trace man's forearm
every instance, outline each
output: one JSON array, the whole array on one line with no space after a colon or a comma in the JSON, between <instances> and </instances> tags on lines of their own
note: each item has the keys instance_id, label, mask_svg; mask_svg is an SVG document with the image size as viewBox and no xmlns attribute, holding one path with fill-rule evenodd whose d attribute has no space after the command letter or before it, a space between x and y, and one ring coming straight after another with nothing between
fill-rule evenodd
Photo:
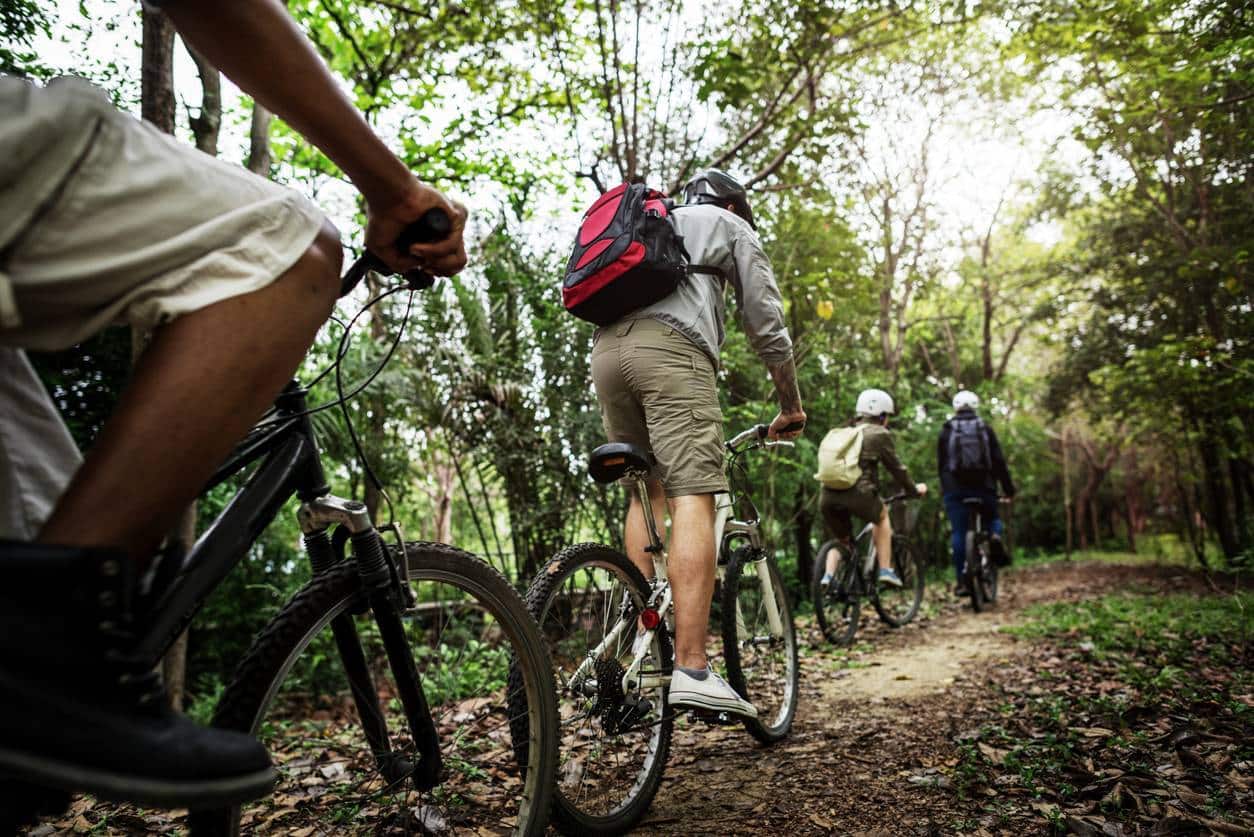
<instances>
[{"instance_id":1,"label":"man's forearm","mask_svg":"<svg viewBox=\"0 0 1254 837\"><path fill-rule=\"evenodd\" d=\"M789 357L785 362L767 366L775 386L780 407L782 413L796 413L801 412L802 408L801 398L797 382L797 375L793 359Z\"/></svg>"},{"instance_id":2,"label":"man's forearm","mask_svg":"<svg viewBox=\"0 0 1254 837\"><path fill-rule=\"evenodd\" d=\"M348 176L371 203L386 203L400 198L393 194L407 182L408 170L376 136L309 41L278 0L223 0L213 3L175 0L163 6L185 41L266 108L279 115L332 159Z\"/></svg>"}]
</instances>

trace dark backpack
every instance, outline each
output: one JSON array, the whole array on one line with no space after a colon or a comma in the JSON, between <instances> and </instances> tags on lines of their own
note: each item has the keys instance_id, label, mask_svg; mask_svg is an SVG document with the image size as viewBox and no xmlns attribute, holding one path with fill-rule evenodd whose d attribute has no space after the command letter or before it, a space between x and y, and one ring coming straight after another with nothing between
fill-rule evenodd
<instances>
[{"instance_id":1,"label":"dark backpack","mask_svg":"<svg viewBox=\"0 0 1254 837\"><path fill-rule=\"evenodd\" d=\"M671 294L689 272L722 275L718 269L689 265L687 253L671 219L674 203L666 194L642 184L625 183L602 195L584 214L562 285L563 305L575 316L602 326L616 322L627 314L656 302Z\"/></svg>"},{"instance_id":2,"label":"dark backpack","mask_svg":"<svg viewBox=\"0 0 1254 837\"><path fill-rule=\"evenodd\" d=\"M956 417L950 421L950 431L947 454L947 469L959 477L971 478L983 476L991 470L992 465L989 438L985 423L977 416Z\"/></svg>"}]
</instances>

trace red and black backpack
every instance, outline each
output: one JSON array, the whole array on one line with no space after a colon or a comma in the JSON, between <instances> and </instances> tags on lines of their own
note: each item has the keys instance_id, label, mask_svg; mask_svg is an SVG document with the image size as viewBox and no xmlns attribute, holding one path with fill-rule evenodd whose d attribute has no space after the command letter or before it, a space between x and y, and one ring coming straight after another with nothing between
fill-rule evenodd
<instances>
[{"instance_id":1,"label":"red and black backpack","mask_svg":"<svg viewBox=\"0 0 1254 837\"><path fill-rule=\"evenodd\" d=\"M602 326L615 322L627 314L658 301L672 293L689 272L721 274L719 269L688 264L688 255L672 223L673 201L664 193L642 184L625 183L602 195L584 214L562 285L563 304L575 316Z\"/></svg>"}]
</instances>

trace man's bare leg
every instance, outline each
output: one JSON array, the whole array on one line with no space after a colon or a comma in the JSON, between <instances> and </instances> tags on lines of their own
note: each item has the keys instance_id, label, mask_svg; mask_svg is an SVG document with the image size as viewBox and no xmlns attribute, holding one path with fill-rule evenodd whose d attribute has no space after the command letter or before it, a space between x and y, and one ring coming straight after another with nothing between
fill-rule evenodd
<instances>
[{"instance_id":1,"label":"man's bare leg","mask_svg":"<svg viewBox=\"0 0 1254 837\"><path fill-rule=\"evenodd\" d=\"M625 524L624 543L628 557L647 579L652 579L654 574L653 556L646 549L650 544L649 536L642 505L633 489ZM652 480L647 484L655 522L662 540L666 543L665 517L666 511L666 501L664 491L659 481Z\"/></svg>"},{"instance_id":2,"label":"man's bare leg","mask_svg":"<svg viewBox=\"0 0 1254 837\"><path fill-rule=\"evenodd\" d=\"M672 530L668 569L673 594L676 634L675 642L676 664L682 668L703 669L707 666L706 641L715 576L715 558L714 535L715 506L713 493L671 498Z\"/></svg>"},{"instance_id":3,"label":"man's bare leg","mask_svg":"<svg viewBox=\"0 0 1254 837\"><path fill-rule=\"evenodd\" d=\"M873 537L880 567L886 569L892 569L892 529L887 507L884 507L880 521L872 525Z\"/></svg>"},{"instance_id":4,"label":"man's bare leg","mask_svg":"<svg viewBox=\"0 0 1254 837\"><path fill-rule=\"evenodd\" d=\"M38 541L66 545L122 548L137 561L146 562L178 516L290 378L334 305L338 292L342 253L337 232L328 223L302 257L270 286L254 292L215 303L158 329L114 412L40 534Z\"/></svg>"}]
</instances>

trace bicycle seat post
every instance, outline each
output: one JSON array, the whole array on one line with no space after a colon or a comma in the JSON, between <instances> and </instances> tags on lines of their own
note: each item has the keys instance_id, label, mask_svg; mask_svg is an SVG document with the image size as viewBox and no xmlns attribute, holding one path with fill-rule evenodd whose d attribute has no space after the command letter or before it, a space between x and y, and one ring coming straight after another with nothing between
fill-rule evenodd
<instances>
[{"instance_id":1,"label":"bicycle seat post","mask_svg":"<svg viewBox=\"0 0 1254 837\"><path fill-rule=\"evenodd\" d=\"M653 511L653 508L647 482L648 474L635 471L631 471L626 475L634 479L637 495L642 507L642 511L651 544L645 549L657 559L662 555L664 547Z\"/></svg>"}]
</instances>

